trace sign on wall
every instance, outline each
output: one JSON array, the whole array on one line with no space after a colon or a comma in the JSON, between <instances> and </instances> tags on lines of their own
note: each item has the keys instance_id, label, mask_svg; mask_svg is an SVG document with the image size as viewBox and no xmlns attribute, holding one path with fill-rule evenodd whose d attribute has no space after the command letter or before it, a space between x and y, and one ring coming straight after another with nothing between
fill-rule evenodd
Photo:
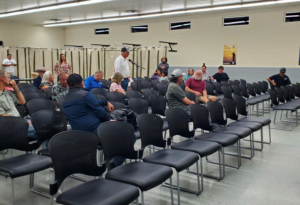
<instances>
[{"instance_id":1,"label":"sign on wall","mask_svg":"<svg viewBox=\"0 0 300 205\"><path fill-rule=\"evenodd\" d=\"M224 45L223 56L223 65L236 65L237 49L236 45Z\"/></svg>"}]
</instances>

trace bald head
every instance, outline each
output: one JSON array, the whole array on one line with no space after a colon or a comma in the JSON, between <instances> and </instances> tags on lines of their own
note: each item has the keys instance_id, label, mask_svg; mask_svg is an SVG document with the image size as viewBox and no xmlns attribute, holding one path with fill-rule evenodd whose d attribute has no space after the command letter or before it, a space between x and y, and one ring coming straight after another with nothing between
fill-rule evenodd
<instances>
[{"instance_id":1,"label":"bald head","mask_svg":"<svg viewBox=\"0 0 300 205\"><path fill-rule=\"evenodd\" d=\"M193 76L195 80L202 80L202 71L201 70L197 70L194 75L195 76Z\"/></svg>"}]
</instances>

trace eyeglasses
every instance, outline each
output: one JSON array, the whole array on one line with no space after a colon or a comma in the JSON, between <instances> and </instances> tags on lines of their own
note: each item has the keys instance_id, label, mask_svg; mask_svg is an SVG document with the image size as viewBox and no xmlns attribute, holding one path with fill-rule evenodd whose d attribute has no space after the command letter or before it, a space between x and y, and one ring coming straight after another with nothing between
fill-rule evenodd
<instances>
[{"instance_id":1,"label":"eyeglasses","mask_svg":"<svg viewBox=\"0 0 300 205\"><path fill-rule=\"evenodd\" d=\"M6 75L2 76L4 75L0 76L6 78L10 79L11 77Z\"/></svg>"}]
</instances>

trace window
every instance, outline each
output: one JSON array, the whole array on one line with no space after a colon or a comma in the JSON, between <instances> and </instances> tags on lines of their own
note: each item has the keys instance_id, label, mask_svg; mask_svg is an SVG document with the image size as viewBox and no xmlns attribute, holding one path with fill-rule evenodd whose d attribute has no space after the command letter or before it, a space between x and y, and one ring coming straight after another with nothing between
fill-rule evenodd
<instances>
[{"instance_id":1,"label":"window","mask_svg":"<svg viewBox=\"0 0 300 205\"><path fill-rule=\"evenodd\" d=\"M191 27L191 22L189 21L185 22L181 22L171 23L170 28L170 30L177 30L186 29L190 29Z\"/></svg>"},{"instance_id":2,"label":"window","mask_svg":"<svg viewBox=\"0 0 300 205\"><path fill-rule=\"evenodd\" d=\"M295 22L300 21L300 12L295 12L291 13L285 13L285 22Z\"/></svg>"},{"instance_id":3,"label":"window","mask_svg":"<svg viewBox=\"0 0 300 205\"><path fill-rule=\"evenodd\" d=\"M134 33L144 32L148 32L148 25L140 25L138 26L131 26L131 32Z\"/></svg>"},{"instance_id":4,"label":"window","mask_svg":"<svg viewBox=\"0 0 300 205\"><path fill-rule=\"evenodd\" d=\"M223 21L223 26L234 26L245 25L249 25L249 16L244 16L246 17L236 17L224 18Z\"/></svg>"},{"instance_id":5,"label":"window","mask_svg":"<svg viewBox=\"0 0 300 205\"><path fill-rule=\"evenodd\" d=\"M109 34L109 28L98 28L100 29L95 29L95 33L96 35Z\"/></svg>"}]
</instances>

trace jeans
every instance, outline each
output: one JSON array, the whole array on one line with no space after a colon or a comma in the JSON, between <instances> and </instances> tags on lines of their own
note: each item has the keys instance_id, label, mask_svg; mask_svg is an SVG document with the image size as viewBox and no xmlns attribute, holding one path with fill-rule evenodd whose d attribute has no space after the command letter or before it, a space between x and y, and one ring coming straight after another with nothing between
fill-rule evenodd
<instances>
[{"instance_id":1,"label":"jeans","mask_svg":"<svg viewBox=\"0 0 300 205\"><path fill-rule=\"evenodd\" d=\"M121 85L125 92L126 90L127 92L129 80L128 78L125 79L124 77L124 79L121 83Z\"/></svg>"}]
</instances>

